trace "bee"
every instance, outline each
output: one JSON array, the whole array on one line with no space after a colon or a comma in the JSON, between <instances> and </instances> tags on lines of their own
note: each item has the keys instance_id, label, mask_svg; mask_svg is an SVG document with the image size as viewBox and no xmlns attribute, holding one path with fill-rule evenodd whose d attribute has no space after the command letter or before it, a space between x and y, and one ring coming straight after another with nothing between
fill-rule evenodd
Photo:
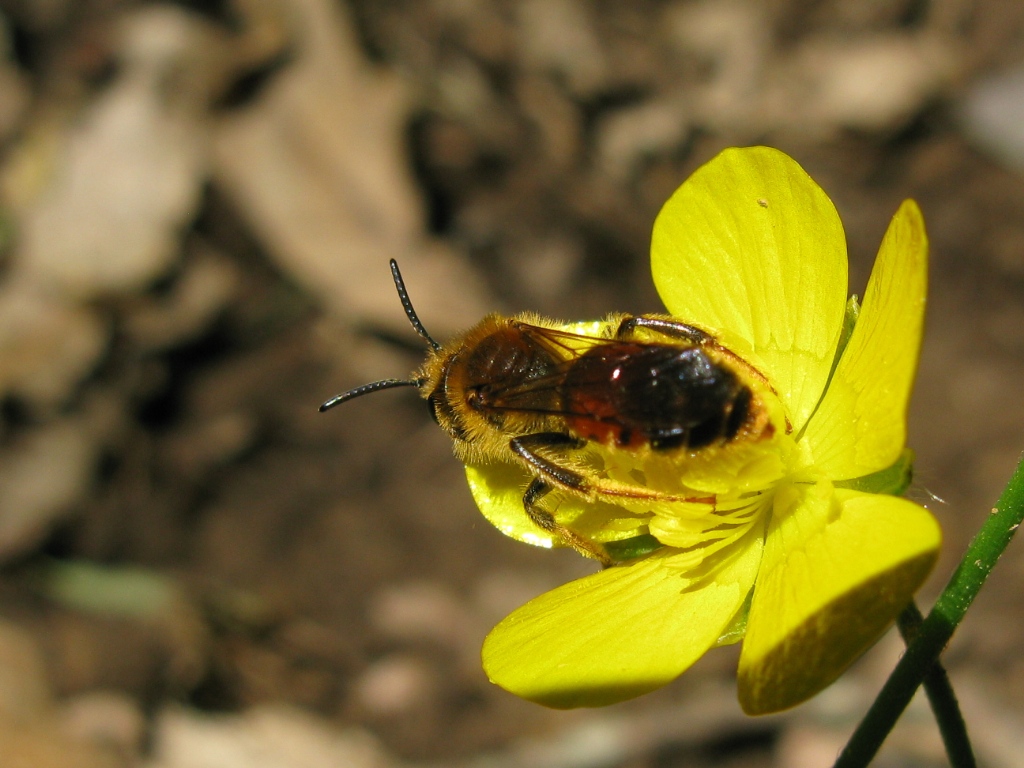
<instances>
[{"instance_id":1,"label":"bee","mask_svg":"<svg viewBox=\"0 0 1024 768\"><path fill-rule=\"evenodd\" d=\"M417 387L434 420L452 439L456 456L465 464L500 462L520 464L532 477L523 494L524 512L533 523L582 554L608 566L614 563L604 547L562 524L539 503L555 488L590 500L622 498L714 503L714 499L678 497L601 477L573 459L573 454L593 443L621 451L662 453L692 451L736 441L768 439L775 429L758 392L748 382L756 380L771 389L762 374L704 330L668 317L653 315L609 315L603 336L573 334L529 312L510 317L491 313L470 330L443 345L432 339L416 314L396 262L391 260L391 271L401 304L416 333L429 345L426 360L409 379L384 379L336 395L320 405L321 412L360 396L396 387Z\"/></svg>"}]
</instances>

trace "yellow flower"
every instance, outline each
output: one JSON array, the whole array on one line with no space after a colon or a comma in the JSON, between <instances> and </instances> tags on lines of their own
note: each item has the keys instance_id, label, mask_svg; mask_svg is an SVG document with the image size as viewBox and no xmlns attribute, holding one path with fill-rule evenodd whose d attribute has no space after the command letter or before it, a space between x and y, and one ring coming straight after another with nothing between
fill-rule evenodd
<instances>
[{"instance_id":1,"label":"yellow flower","mask_svg":"<svg viewBox=\"0 0 1024 768\"><path fill-rule=\"evenodd\" d=\"M649 553L543 594L506 617L488 636L483 649L484 666L491 680L519 696L555 707L598 706L637 696L672 681L712 647L743 640L737 680L741 705L750 714L770 713L798 704L823 689L882 634L925 579L937 557L942 533L930 512L890 493L901 492L908 469L905 448L907 406L918 358L926 292L927 243L921 213L913 200L903 203L886 232L858 315L855 301L848 302L845 236L833 203L794 161L777 150L762 147L726 150L691 176L668 201L654 224L651 264L656 286L671 316L709 331L765 376L759 390L776 428L771 439L704 448L680 456L589 447L585 461L609 478L696 498L712 495L715 502L589 502L563 495L557 501L557 518L589 538L622 547L650 541ZM528 473L516 465L467 466L471 489L484 515L509 536L543 546L557 544L526 520L521 500ZM577 332L599 332L603 323L565 326Z\"/></svg>"}]
</instances>

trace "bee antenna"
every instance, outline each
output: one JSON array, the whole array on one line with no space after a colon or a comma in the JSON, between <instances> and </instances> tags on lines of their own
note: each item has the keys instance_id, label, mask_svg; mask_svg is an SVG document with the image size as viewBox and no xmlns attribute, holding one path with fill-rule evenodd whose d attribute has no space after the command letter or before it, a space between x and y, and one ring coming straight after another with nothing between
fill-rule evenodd
<instances>
[{"instance_id":1,"label":"bee antenna","mask_svg":"<svg viewBox=\"0 0 1024 768\"><path fill-rule=\"evenodd\" d=\"M434 351L439 351L443 348L428 333L419 319L413 307L397 264L396 260L390 259L390 266L393 278L403 307L408 318L416 331L421 337L427 341Z\"/></svg>"},{"instance_id":2,"label":"bee antenna","mask_svg":"<svg viewBox=\"0 0 1024 768\"><path fill-rule=\"evenodd\" d=\"M351 399L382 390L399 387L409 386L420 387L425 383L423 379L402 380L396 379L386 379L363 385L339 394L329 399L319 406L319 412L323 412Z\"/></svg>"}]
</instances>

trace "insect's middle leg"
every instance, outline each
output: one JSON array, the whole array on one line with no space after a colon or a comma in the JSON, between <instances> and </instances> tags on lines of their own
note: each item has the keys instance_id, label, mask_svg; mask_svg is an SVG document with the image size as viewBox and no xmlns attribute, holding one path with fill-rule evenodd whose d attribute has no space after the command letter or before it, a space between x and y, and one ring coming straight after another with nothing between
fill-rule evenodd
<instances>
[{"instance_id":1,"label":"insect's middle leg","mask_svg":"<svg viewBox=\"0 0 1024 768\"><path fill-rule=\"evenodd\" d=\"M584 555L598 560L607 566L613 562L601 545L587 539L572 529L557 522L552 514L537 506L537 501L553 488L560 488L590 499L601 496L657 502L685 502L715 505L715 497L698 497L676 496L636 485L629 485L597 477L588 477L581 472L540 455L536 450L546 448L562 448L577 449L586 445L585 441L567 434L550 432L520 436L510 439L510 449L537 474L528 488L523 498L525 511L531 520L544 530L559 535L567 545Z\"/></svg>"},{"instance_id":2,"label":"insect's middle leg","mask_svg":"<svg viewBox=\"0 0 1024 768\"><path fill-rule=\"evenodd\" d=\"M510 439L510 449L523 461L548 485L570 491L589 499L602 496L658 502L683 502L715 504L715 497L693 497L670 494L637 485L627 484L593 476L589 477L577 470L560 464L537 453L537 449L550 448L562 448L579 449L587 442L564 433L536 433Z\"/></svg>"},{"instance_id":3,"label":"insect's middle leg","mask_svg":"<svg viewBox=\"0 0 1024 768\"><path fill-rule=\"evenodd\" d=\"M545 432L514 437L510 441L510 448L516 455L552 484L566 489L585 493L589 487L586 478L578 472L563 466L540 455L535 450L539 448L557 448L578 449L586 445L585 441L565 433Z\"/></svg>"}]
</instances>

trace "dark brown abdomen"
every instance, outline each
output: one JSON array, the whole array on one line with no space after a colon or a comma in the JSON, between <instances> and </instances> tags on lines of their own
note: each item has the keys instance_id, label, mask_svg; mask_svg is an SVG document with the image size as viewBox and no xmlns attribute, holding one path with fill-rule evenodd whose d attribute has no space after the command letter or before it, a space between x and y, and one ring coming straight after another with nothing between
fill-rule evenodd
<instances>
[{"instance_id":1,"label":"dark brown abdomen","mask_svg":"<svg viewBox=\"0 0 1024 768\"><path fill-rule=\"evenodd\" d=\"M699 448L735 437L749 416L752 393L731 370L714 361L702 349L668 345L616 342L591 348L573 364L562 382L562 400L569 428L579 437L611 445L635 447L647 444L656 449Z\"/></svg>"}]
</instances>

